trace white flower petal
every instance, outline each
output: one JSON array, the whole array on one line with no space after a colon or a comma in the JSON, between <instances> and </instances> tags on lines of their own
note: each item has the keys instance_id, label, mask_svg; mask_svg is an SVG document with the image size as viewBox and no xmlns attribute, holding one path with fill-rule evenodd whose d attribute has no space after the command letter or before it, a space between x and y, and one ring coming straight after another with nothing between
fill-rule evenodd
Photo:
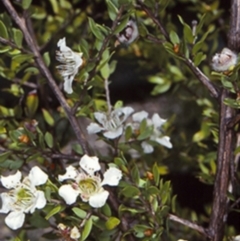
<instances>
[{"instance_id":1,"label":"white flower petal","mask_svg":"<svg viewBox=\"0 0 240 241\"><path fill-rule=\"evenodd\" d=\"M113 167L111 167L103 174L104 178L101 184L101 185L105 185L106 184L112 186L116 186L118 185L120 180L122 177L122 171L117 168Z\"/></svg>"},{"instance_id":2,"label":"white flower petal","mask_svg":"<svg viewBox=\"0 0 240 241\"><path fill-rule=\"evenodd\" d=\"M73 93L72 84L73 80L75 75L71 75L69 76L65 76L64 79L64 91L69 94Z\"/></svg>"},{"instance_id":3,"label":"white flower petal","mask_svg":"<svg viewBox=\"0 0 240 241\"><path fill-rule=\"evenodd\" d=\"M97 193L89 198L89 205L95 208L99 208L105 205L107 199L109 195L109 192L105 190L102 192Z\"/></svg>"},{"instance_id":4,"label":"white flower petal","mask_svg":"<svg viewBox=\"0 0 240 241\"><path fill-rule=\"evenodd\" d=\"M94 156L91 157L87 155L84 155L81 159L79 163L79 164L83 170L85 170L88 174L92 176L94 173L95 172L101 169L101 166L100 166L98 157Z\"/></svg>"},{"instance_id":5,"label":"white flower petal","mask_svg":"<svg viewBox=\"0 0 240 241\"><path fill-rule=\"evenodd\" d=\"M58 180L62 182L63 181L67 179L75 179L78 174L78 172L76 168L71 165L66 168L66 173L63 175L58 175Z\"/></svg>"},{"instance_id":6,"label":"white flower petal","mask_svg":"<svg viewBox=\"0 0 240 241\"><path fill-rule=\"evenodd\" d=\"M94 115L95 119L101 124L104 125L106 122L107 121L107 117L105 113L99 112L95 112Z\"/></svg>"},{"instance_id":7,"label":"white flower petal","mask_svg":"<svg viewBox=\"0 0 240 241\"><path fill-rule=\"evenodd\" d=\"M58 48L59 46L60 51L71 51L71 49L70 48L66 46L66 38L65 37L61 39L60 39L57 44Z\"/></svg>"},{"instance_id":8,"label":"white flower petal","mask_svg":"<svg viewBox=\"0 0 240 241\"><path fill-rule=\"evenodd\" d=\"M8 177L1 176L1 181L3 186L8 189L11 189L17 186L20 182L22 175L20 171L17 171L15 174L7 176Z\"/></svg>"},{"instance_id":9,"label":"white flower petal","mask_svg":"<svg viewBox=\"0 0 240 241\"><path fill-rule=\"evenodd\" d=\"M13 211L12 213L11 211L5 219L5 222L8 227L14 230L18 229L18 228L22 227L25 219L25 214L22 212L17 211Z\"/></svg>"},{"instance_id":10,"label":"white flower petal","mask_svg":"<svg viewBox=\"0 0 240 241\"><path fill-rule=\"evenodd\" d=\"M141 112L137 112L132 115L132 117L133 121L137 122L141 123L140 122L148 117L148 113L145 111L139 111Z\"/></svg>"},{"instance_id":11,"label":"white flower petal","mask_svg":"<svg viewBox=\"0 0 240 241\"><path fill-rule=\"evenodd\" d=\"M63 198L68 205L70 205L76 202L76 200L80 192L78 191L80 190L77 190L73 189L72 185L68 184L64 185L62 185L59 189L58 191L59 195Z\"/></svg>"},{"instance_id":12,"label":"white flower petal","mask_svg":"<svg viewBox=\"0 0 240 241\"><path fill-rule=\"evenodd\" d=\"M92 134L97 133L103 130L103 128L99 125L96 123L91 123L91 124L87 126L87 130L89 134Z\"/></svg>"},{"instance_id":13,"label":"white flower petal","mask_svg":"<svg viewBox=\"0 0 240 241\"><path fill-rule=\"evenodd\" d=\"M143 147L143 152L147 154L150 153L151 153L155 150L154 149L151 145L144 141L141 143L142 149Z\"/></svg>"},{"instance_id":14,"label":"white flower petal","mask_svg":"<svg viewBox=\"0 0 240 241\"><path fill-rule=\"evenodd\" d=\"M130 115L134 112L134 109L131 107L122 107L124 108L120 108L120 110L124 115L124 117L122 121L125 121L128 117ZM116 110L118 110L117 108Z\"/></svg>"},{"instance_id":15,"label":"white flower petal","mask_svg":"<svg viewBox=\"0 0 240 241\"><path fill-rule=\"evenodd\" d=\"M36 196L36 202L32 209L30 211L32 214L35 210L35 208L41 209L45 207L46 203L46 199L43 191L37 190L35 194Z\"/></svg>"},{"instance_id":16,"label":"white flower petal","mask_svg":"<svg viewBox=\"0 0 240 241\"><path fill-rule=\"evenodd\" d=\"M123 127L121 125L120 127L116 129L113 131L107 131L103 133L104 136L109 139L114 139L122 135L123 131Z\"/></svg>"},{"instance_id":17,"label":"white flower petal","mask_svg":"<svg viewBox=\"0 0 240 241\"><path fill-rule=\"evenodd\" d=\"M9 193L1 193L1 196L0 194L2 201L2 206L0 210L0 213L8 213L11 209L12 202L13 202L11 198L8 194Z\"/></svg>"},{"instance_id":18,"label":"white flower petal","mask_svg":"<svg viewBox=\"0 0 240 241\"><path fill-rule=\"evenodd\" d=\"M33 167L30 171L28 176L29 178L29 179L34 186L38 186L46 183L48 179L48 175L44 172L37 166Z\"/></svg>"},{"instance_id":19,"label":"white flower petal","mask_svg":"<svg viewBox=\"0 0 240 241\"><path fill-rule=\"evenodd\" d=\"M164 146L168 148L172 148L172 143L170 141L170 137L166 136L162 136L164 137L154 139L155 141Z\"/></svg>"},{"instance_id":20,"label":"white flower petal","mask_svg":"<svg viewBox=\"0 0 240 241\"><path fill-rule=\"evenodd\" d=\"M164 119L160 118L160 117L156 112L152 117L152 121L154 126L156 127L160 127L167 121Z\"/></svg>"}]
</instances>

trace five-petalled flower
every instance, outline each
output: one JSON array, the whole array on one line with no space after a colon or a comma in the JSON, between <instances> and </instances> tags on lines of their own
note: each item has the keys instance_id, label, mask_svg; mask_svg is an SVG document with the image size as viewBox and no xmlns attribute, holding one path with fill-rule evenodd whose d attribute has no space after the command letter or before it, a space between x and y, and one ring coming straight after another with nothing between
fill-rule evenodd
<instances>
[{"instance_id":1,"label":"five-petalled flower","mask_svg":"<svg viewBox=\"0 0 240 241\"><path fill-rule=\"evenodd\" d=\"M102 132L105 137L110 139L114 139L122 135L124 128L124 123L129 116L134 111L132 107L124 107L122 108L118 108L112 111L108 114L109 113L96 112L95 111L94 116L98 123L91 123L87 128L88 133L90 134Z\"/></svg>"},{"instance_id":2,"label":"five-petalled flower","mask_svg":"<svg viewBox=\"0 0 240 241\"><path fill-rule=\"evenodd\" d=\"M89 202L89 205L95 208L99 208L104 206L109 195L109 192L102 187L104 185L117 186L119 182L122 177L122 171L115 167L110 167L103 175L103 180L101 180L100 176L94 173L101 169L98 159L99 158L95 156L91 157L85 154L81 159L79 163L81 170L78 170L74 167L70 165L70 166L66 168L66 173L58 177L59 181L63 181L69 179L73 180L71 183L62 185L59 189L59 194L65 201L69 205L75 203L79 194L83 202Z\"/></svg>"},{"instance_id":3,"label":"five-petalled flower","mask_svg":"<svg viewBox=\"0 0 240 241\"><path fill-rule=\"evenodd\" d=\"M59 72L62 76L64 80L64 90L69 94L73 93L72 87L72 83L75 76L78 72L79 67L83 64L82 53L78 53L74 52L67 46L66 45L66 40L67 39L63 38L58 41L57 46L59 47L59 51L56 51L56 59L63 64L57 66L57 68Z\"/></svg>"},{"instance_id":4,"label":"five-petalled flower","mask_svg":"<svg viewBox=\"0 0 240 241\"><path fill-rule=\"evenodd\" d=\"M148 113L145 111L141 111L133 114L132 117L133 122L130 125L135 133L139 132L140 125L143 120L146 120L147 124L147 126L152 127L152 132L150 137L149 138L150 141L153 141L168 148L172 148L172 144L170 141L170 137L166 136L164 136L161 129L162 125L166 122L166 120L161 118L157 113L153 114L152 119L148 118ZM154 149L152 145L146 141L142 141L141 143L144 153L152 153Z\"/></svg>"},{"instance_id":5,"label":"five-petalled flower","mask_svg":"<svg viewBox=\"0 0 240 241\"><path fill-rule=\"evenodd\" d=\"M1 176L1 183L5 188L10 189L9 192L5 192L1 193L2 204L2 208L0 209L0 213L9 213L5 219L5 222L7 226L14 230L19 229L23 225L25 218L25 213L33 213L37 207L37 209L43 208L46 204L46 199L43 191L35 189L37 188L35 187L43 184L47 182L48 177L39 167L35 166L30 171L28 176L24 178L22 182L21 181L22 175L20 171L17 171L15 174L7 176L8 177Z\"/></svg>"}]
</instances>

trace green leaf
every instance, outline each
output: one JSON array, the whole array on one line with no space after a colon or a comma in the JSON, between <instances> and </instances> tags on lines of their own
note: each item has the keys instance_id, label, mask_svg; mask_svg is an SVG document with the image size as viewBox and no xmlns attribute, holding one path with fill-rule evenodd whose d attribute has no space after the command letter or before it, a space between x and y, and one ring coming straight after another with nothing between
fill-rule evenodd
<instances>
[{"instance_id":1,"label":"green leaf","mask_svg":"<svg viewBox=\"0 0 240 241\"><path fill-rule=\"evenodd\" d=\"M22 0L22 8L26 10L30 7L32 0Z\"/></svg>"},{"instance_id":2,"label":"green leaf","mask_svg":"<svg viewBox=\"0 0 240 241\"><path fill-rule=\"evenodd\" d=\"M0 162L4 162L11 154L11 152L9 151L5 152L4 152L0 154Z\"/></svg>"},{"instance_id":3,"label":"green leaf","mask_svg":"<svg viewBox=\"0 0 240 241\"><path fill-rule=\"evenodd\" d=\"M91 31L95 36L96 38L102 41L104 38L103 34L101 32L92 18L88 17L89 26L91 30Z\"/></svg>"},{"instance_id":4,"label":"green leaf","mask_svg":"<svg viewBox=\"0 0 240 241\"><path fill-rule=\"evenodd\" d=\"M45 141L46 142L48 147L51 148L53 147L53 137L51 133L47 132L46 132L44 137Z\"/></svg>"},{"instance_id":5,"label":"green leaf","mask_svg":"<svg viewBox=\"0 0 240 241\"><path fill-rule=\"evenodd\" d=\"M131 169L131 177L136 184L138 185L139 184L140 176L140 175L137 165L133 165L135 166Z\"/></svg>"},{"instance_id":6,"label":"green leaf","mask_svg":"<svg viewBox=\"0 0 240 241\"><path fill-rule=\"evenodd\" d=\"M125 131L125 141L127 141L131 138L133 133L132 130L131 126L127 126L126 130Z\"/></svg>"},{"instance_id":7,"label":"green leaf","mask_svg":"<svg viewBox=\"0 0 240 241\"><path fill-rule=\"evenodd\" d=\"M123 190L122 188L121 195L122 193L125 197L132 198L135 196L139 196L140 192L141 191L137 188L133 186L129 186L125 187Z\"/></svg>"},{"instance_id":8,"label":"green leaf","mask_svg":"<svg viewBox=\"0 0 240 241\"><path fill-rule=\"evenodd\" d=\"M120 224L120 220L118 218L114 217L110 217L105 223L106 228L109 230L111 230L118 226Z\"/></svg>"},{"instance_id":9,"label":"green leaf","mask_svg":"<svg viewBox=\"0 0 240 241\"><path fill-rule=\"evenodd\" d=\"M171 42L175 45L180 43L179 37L178 37L177 33L171 30L169 35Z\"/></svg>"},{"instance_id":10,"label":"green leaf","mask_svg":"<svg viewBox=\"0 0 240 241\"><path fill-rule=\"evenodd\" d=\"M126 26L129 20L129 16L126 16L126 17L121 20L121 21L117 26L113 32L113 34L116 34L122 31Z\"/></svg>"},{"instance_id":11,"label":"green leaf","mask_svg":"<svg viewBox=\"0 0 240 241\"><path fill-rule=\"evenodd\" d=\"M62 211L66 208L65 207L60 205L58 205L52 209L46 216L45 219L48 220L49 218Z\"/></svg>"},{"instance_id":12,"label":"green leaf","mask_svg":"<svg viewBox=\"0 0 240 241\"><path fill-rule=\"evenodd\" d=\"M72 210L77 216L78 217L82 219L84 219L86 217L87 213L87 212L79 208L75 207L73 208L72 209Z\"/></svg>"},{"instance_id":13,"label":"green leaf","mask_svg":"<svg viewBox=\"0 0 240 241\"><path fill-rule=\"evenodd\" d=\"M80 240L81 241L87 240L86 239L89 235L92 229L92 218L90 217L86 222L84 226L83 230L81 234L82 234Z\"/></svg>"},{"instance_id":14,"label":"green leaf","mask_svg":"<svg viewBox=\"0 0 240 241\"><path fill-rule=\"evenodd\" d=\"M42 111L44 119L48 124L48 125L53 126L54 126L55 122L52 116L51 115L46 109L42 108Z\"/></svg>"},{"instance_id":15,"label":"green leaf","mask_svg":"<svg viewBox=\"0 0 240 241\"><path fill-rule=\"evenodd\" d=\"M58 2L57 0L49 0L52 6L53 11L56 15L57 14L59 13L59 9Z\"/></svg>"},{"instance_id":16,"label":"green leaf","mask_svg":"<svg viewBox=\"0 0 240 241\"><path fill-rule=\"evenodd\" d=\"M49 66L51 62L49 52L45 52L43 55L43 59L47 67L49 67Z\"/></svg>"},{"instance_id":17,"label":"green leaf","mask_svg":"<svg viewBox=\"0 0 240 241\"><path fill-rule=\"evenodd\" d=\"M152 168L153 175L156 186L160 185L159 184L160 178L160 174L158 165L155 163L154 164Z\"/></svg>"},{"instance_id":18,"label":"green leaf","mask_svg":"<svg viewBox=\"0 0 240 241\"><path fill-rule=\"evenodd\" d=\"M18 29L13 28L13 35L14 41L18 47L19 48L23 47L22 46L22 44L23 36L22 31L21 31Z\"/></svg>"},{"instance_id":19,"label":"green leaf","mask_svg":"<svg viewBox=\"0 0 240 241\"><path fill-rule=\"evenodd\" d=\"M34 90L30 92L29 93L26 98L26 105L25 112L27 116L31 118L32 117L33 117L37 110L39 103L39 99L37 93L37 92L38 91Z\"/></svg>"},{"instance_id":20,"label":"green leaf","mask_svg":"<svg viewBox=\"0 0 240 241\"><path fill-rule=\"evenodd\" d=\"M115 6L111 0L106 0L108 11L109 16L112 21L114 21L116 18L118 14L118 10L116 6Z\"/></svg>"},{"instance_id":21,"label":"green leaf","mask_svg":"<svg viewBox=\"0 0 240 241\"><path fill-rule=\"evenodd\" d=\"M0 36L3 38L8 39L9 37L7 29L4 23L0 20Z\"/></svg>"},{"instance_id":22,"label":"green leaf","mask_svg":"<svg viewBox=\"0 0 240 241\"><path fill-rule=\"evenodd\" d=\"M195 66L198 66L202 61L206 59L206 55L202 52L198 52L194 58L194 62Z\"/></svg>"},{"instance_id":23,"label":"green leaf","mask_svg":"<svg viewBox=\"0 0 240 241\"><path fill-rule=\"evenodd\" d=\"M81 155L83 155L83 151L81 146L79 145L81 144L75 143L73 144L72 145L72 149L77 153Z\"/></svg>"}]
</instances>

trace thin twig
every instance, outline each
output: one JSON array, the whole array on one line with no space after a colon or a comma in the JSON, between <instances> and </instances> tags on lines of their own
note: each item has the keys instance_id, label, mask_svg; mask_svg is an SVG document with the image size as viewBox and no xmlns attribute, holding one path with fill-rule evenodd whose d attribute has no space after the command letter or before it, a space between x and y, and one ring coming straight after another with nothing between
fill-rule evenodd
<instances>
[{"instance_id":1,"label":"thin twig","mask_svg":"<svg viewBox=\"0 0 240 241\"><path fill-rule=\"evenodd\" d=\"M207 237L208 237L207 231L201 226L197 225L197 224L184 219L180 218L177 216L172 214L168 214L168 218L173 221L180 223L188 227L197 231Z\"/></svg>"},{"instance_id":2,"label":"thin twig","mask_svg":"<svg viewBox=\"0 0 240 241\"><path fill-rule=\"evenodd\" d=\"M1 37L0 38L0 43L3 43L1 44L7 45L15 49L17 49L24 53L28 54L32 54L30 51L23 48L18 47L15 43L10 40L5 39Z\"/></svg>"},{"instance_id":3,"label":"thin twig","mask_svg":"<svg viewBox=\"0 0 240 241\"><path fill-rule=\"evenodd\" d=\"M212 96L216 98L219 98L219 90L213 85L209 79L199 68L195 66L191 59L188 59L183 56L181 56L185 59L185 63L191 70L199 80L209 91ZM139 0L137 1L141 8L141 9L145 11L147 15L151 18L165 38L166 40L170 42L170 40L169 35L164 27L161 22L159 18L157 18L153 12L141 1L143 0Z\"/></svg>"},{"instance_id":4,"label":"thin twig","mask_svg":"<svg viewBox=\"0 0 240 241\"><path fill-rule=\"evenodd\" d=\"M28 46L31 50L33 54L37 64L41 72L46 78L50 86L56 97L59 101L65 112L73 128L79 143L86 154L88 153L88 150L87 150L85 138L80 128L77 120L75 116L72 115L70 106L69 106L64 97L62 93L58 87L49 70L46 66L41 55L39 51L39 47L35 44L34 36L33 35L32 37L27 28L25 19L19 17L18 14L14 8L9 0L2 0L3 3L13 19L22 31L24 35L25 40Z\"/></svg>"},{"instance_id":5,"label":"thin twig","mask_svg":"<svg viewBox=\"0 0 240 241\"><path fill-rule=\"evenodd\" d=\"M108 79L105 79L104 82L105 92L106 98L108 109L108 114L112 113L111 112L111 107L112 109L110 98L109 84Z\"/></svg>"},{"instance_id":6,"label":"thin twig","mask_svg":"<svg viewBox=\"0 0 240 241\"><path fill-rule=\"evenodd\" d=\"M219 90L213 85L208 77L197 67L194 64L190 59L185 59L185 63L191 70L199 80L209 91L212 96L216 98L219 98Z\"/></svg>"}]
</instances>

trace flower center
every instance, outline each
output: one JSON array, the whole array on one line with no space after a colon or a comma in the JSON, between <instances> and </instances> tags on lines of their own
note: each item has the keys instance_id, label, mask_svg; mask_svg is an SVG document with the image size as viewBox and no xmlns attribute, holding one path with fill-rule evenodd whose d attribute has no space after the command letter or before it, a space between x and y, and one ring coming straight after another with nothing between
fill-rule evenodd
<instances>
[{"instance_id":1,"label":"flower center","mask_svg":"<svg viewBox=\"0 0 240 241\"><path fill-rule=\"evenodd\" d=\"M95 180L91 178L85 178L87 179L80 180L79 183L79 187L82 193L89 195L90 195L96 192L99 188L99 183Z\"/></svg>"},{"instance_id":2,"label":"flower center","mask_svg":"<svg viewBox=\"0 0 240 241\"><path fill-rule=\"evenodd\" d=\"M117 129L118 127L122 125L123 120L122 120L124 116L123 115L123 114L116 113L112 112L105 124L105 129L110 130L112 131Z\"/></svg>"},{"instance_id":3,"label":"flower center","mask_svg":"<svg viewBox=\"0 0 240 241\"><path fill-rule=\"evenodd\" d=\"M14 205L14 209L19 211L24 210L25 210L31 206L33 202L34 198L34 194L29 189L22 187L21 187L16 190L14 190L10 191L10 194L15 201L13 205Z\"/></svg>"}]
</instances>

